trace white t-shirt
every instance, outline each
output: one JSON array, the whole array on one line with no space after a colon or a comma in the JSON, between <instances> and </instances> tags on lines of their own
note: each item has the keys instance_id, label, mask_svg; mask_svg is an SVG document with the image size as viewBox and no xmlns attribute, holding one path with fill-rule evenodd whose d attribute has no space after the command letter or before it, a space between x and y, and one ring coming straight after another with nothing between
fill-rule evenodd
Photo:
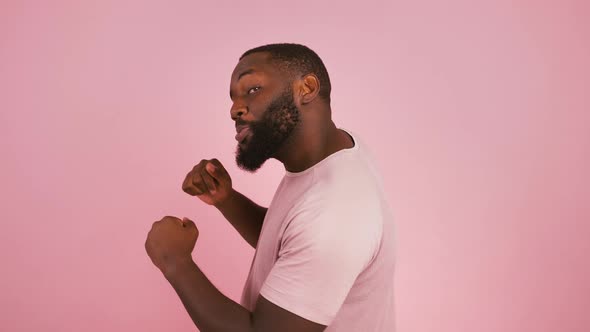
<instances>
[{"instance_id":1,"label":"white t-shirt","mask_svg":"<svg viewBox=\"0 0 590 332\"><path fill-rule=\"evenodd\" d=\"M241 305L253 312L258 296L262 295L271 302L303 318L328 326L326 331L351 332L395 332L394 297L395 230L391 211L382 189L382 180L366 147L352 132L345 130L355 141L354 147L336 152L304 171L296 173L286 172L275 194L266 214L250 271L241 299Z\"/></svg>"}]
</instances>

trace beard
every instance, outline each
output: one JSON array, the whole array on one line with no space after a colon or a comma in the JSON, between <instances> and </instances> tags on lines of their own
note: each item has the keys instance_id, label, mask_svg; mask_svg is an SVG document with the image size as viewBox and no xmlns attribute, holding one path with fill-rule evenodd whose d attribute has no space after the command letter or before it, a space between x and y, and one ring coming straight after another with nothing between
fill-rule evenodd
<instances>
[{"instance_id":1,"label":"beard","mask_svg":"<svg viewBox=\"0 0 590 332\"><path fill-rule=\"evenodd\" d=\"M239 144L236 151L236 162L239 168L251 172L257 171L268 159L272 158L290 136L300 121L300 116L298 108L294 103L292 91L289 86L282 94L273 100L264 113L261 120L249 124L250 130L250 135L244 144Z\"/></svg>"}]
</instances>

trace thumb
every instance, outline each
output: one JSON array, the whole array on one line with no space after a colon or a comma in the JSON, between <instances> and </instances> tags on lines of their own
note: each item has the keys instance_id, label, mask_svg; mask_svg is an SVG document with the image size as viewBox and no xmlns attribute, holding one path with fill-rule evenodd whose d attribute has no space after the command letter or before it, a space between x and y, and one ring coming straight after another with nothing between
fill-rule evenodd
<instances>
[{"instance_id":1,"label":"thumb","mask_svg":"<svg viewBox=\"0 0 590 332\"><path fill-rule=\"evenodd\" d=\"M183 223L183 227L187 227L187 226L191 227L195 226L195 223L193 221L186 217L183 217L182 221Z\"/></svg>"},{"instance_id":2,"label":"thumb","mask_svg":"<svg viewBox=\"0 0 590 332\"><path fill-rule=\"evenodd\" d=\"M208 162L206 166L206 170L207 170L209 174L214 175L217 173L217 168L213 163L209 162Z\"/></svg>"}]
</instances>

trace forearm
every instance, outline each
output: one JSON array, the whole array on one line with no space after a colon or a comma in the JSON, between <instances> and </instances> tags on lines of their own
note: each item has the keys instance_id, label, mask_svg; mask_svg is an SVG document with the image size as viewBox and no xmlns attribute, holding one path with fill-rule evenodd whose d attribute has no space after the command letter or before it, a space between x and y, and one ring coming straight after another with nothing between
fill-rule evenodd
<instances>
[{"instance_id":1,"label":"forearm","mask_svg":"<svg viewBox=\"0 0 590 332\"><path fill-rule=\"evenodd\" d=\"M232 191L228 199L221 203L215 205L218 209L248 243L254 248L256 247L261 230L264 218L268 209L258 205L238 191L232 190Z\"/></svg>"},{"instance_id":2,"label":"forearm","mask_svg":"<svg viewBox=\"0 0 590 332\"><path fill-rule=\"evenodd\" d=\"M200 331L205 332L249 332L253 330L252 325L251 312L232 300L222 294L206 277L193 260L177 265L174 269L163 273L177 293L191 318Z\"/></svg>"}]
</instances>

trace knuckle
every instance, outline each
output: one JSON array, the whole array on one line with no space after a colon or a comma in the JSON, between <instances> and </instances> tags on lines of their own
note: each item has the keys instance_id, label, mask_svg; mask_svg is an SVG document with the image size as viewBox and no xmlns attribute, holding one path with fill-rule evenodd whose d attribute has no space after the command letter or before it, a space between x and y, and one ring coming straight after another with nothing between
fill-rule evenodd
<instances>
[{"instance_id":1,"label":"knuckle","mask_svg":"<svg viewBox=\"0 0 590 332\"><path fill-rule=\"evenodd\" d=\"M202 176L198 175L197 175L193 181L193 185L194 185L198 187L202 186L203 184L203 180Z\"/></svg>"}]
</instances>

